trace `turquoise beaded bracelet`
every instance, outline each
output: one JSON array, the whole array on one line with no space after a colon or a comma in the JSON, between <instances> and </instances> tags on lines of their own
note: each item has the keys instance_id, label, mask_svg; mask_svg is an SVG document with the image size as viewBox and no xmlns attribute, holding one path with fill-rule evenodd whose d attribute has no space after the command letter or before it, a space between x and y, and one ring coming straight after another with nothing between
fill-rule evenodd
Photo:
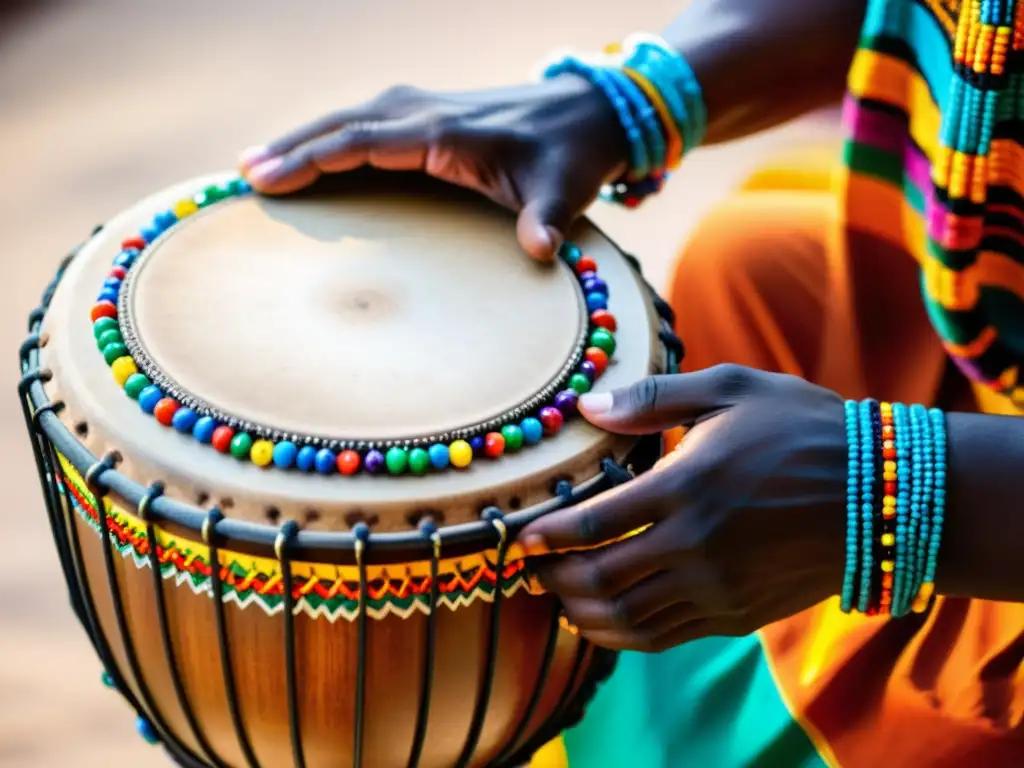
<instances>
[{"instance_id":1,"label":"turquoise beaded bracelet","mask_svg":"<svg viewBox=\"0 0 1024 768\"><path fill-rule=\"evenodd\" d=\"M843 613L855 610L869 615L890 613L895 618L926 610L934 590L946 506L946 435L944 414L938 409L865 401L844 403L845 426L848 446L846 508L846 559L839 603Z\"/></svg>"}]
</instances>

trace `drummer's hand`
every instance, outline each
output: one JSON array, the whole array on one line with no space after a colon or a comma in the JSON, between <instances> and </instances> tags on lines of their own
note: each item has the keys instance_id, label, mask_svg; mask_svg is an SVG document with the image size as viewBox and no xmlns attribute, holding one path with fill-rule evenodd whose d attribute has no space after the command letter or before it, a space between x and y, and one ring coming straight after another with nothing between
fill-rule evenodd
<instances>
[{"instance_id":1,"label":"drummer's hand","mask_svg":"<svg viewBox=\"0 0 1024 768\"><path fill-rule=\"evenodd\" d=\"M540 557L532 562L541 584L562 598L567 619L597 645L655 652L701 637L743 635L812 606L838 592L842 581L845 553L845 495L848 457L843 402L838 395L797 378L733 366L721 366L696 373L654 377L615 393L584 396L579 405L589 421L612 432L628 434L656 433L680 425L690 428L680 445L651 471L633 481L572 508L546 516L526 527L518 539L530 554L593 547L652 524L645 532L595 550Z\"/></svg>"},{"instance_id":2,"label":"drummer's hand","mask_svg":"<svg viewBox=\"0 0 1024 768\"><path fill-rule=\"evenodd\" d=\"M285 194L308 186L322 174L347 171L367 164L381 169L422 171L442 180L474 189L519 213L518 238L526 252L538 259L552 259L573 219L594 200L602 184L622 174L628 154L626 138L609 100L597 89L577 77L565 76L535 85L456 94L431 93L408 87L393 88L362 106L339 110L272 142L243 152L240 170L257 191L270 194Z\"/></svg>"}]
</instances>

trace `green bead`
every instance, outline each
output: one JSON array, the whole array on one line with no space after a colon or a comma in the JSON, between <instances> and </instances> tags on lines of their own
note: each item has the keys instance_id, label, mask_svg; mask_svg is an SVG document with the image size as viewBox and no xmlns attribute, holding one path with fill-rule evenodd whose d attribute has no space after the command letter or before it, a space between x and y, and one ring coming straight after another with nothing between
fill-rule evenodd
<instances>
[{"instance_id":1,"label":"green bead","mask_svg":"<svg viewBox=\"0 0 1024 768\"><path fill-rule=\"evenodd\" d=\"M408 467L409 461L409 457L408 453L404 448L398 447L393 447L387 451L385 458L387 468L390 474L399 475L405 472Z\"/></svg>"},{"instance_id":2,"label":"green bead","mask_svg":"<svg viewBox=\"0 0 1024 768\"><path fill-rule=\"evenodd\" d=\"M597 328L590 334L590 345L604 350L609 357L613 356L616 348L616 343L614 335L606 329L602 328Z\"/></svg>"},{"instance_id":3,"label":"green bead","mask_svg":"<svg viewBox=\"0 0 1024 768\"><path fill-rule=\"evenodd\" d=\"M591 387L591 383L585 374L577 373L571 376L568 383L569 387L580 395L584 394L590 391Z\"/></svg>"},{"instance_id":4,"label":"green bead","mask_svg":"<svg viewBox=\"0 0 1024 768\"><path fill-rule=\"evenodd\" d=\"M211 185L203 189L201 193L196 196L195 201L200 208L210 205L217 202L225 197L223 188L217 185Z\"/></svg>"},{"instance_id":5,"label":"green bead","mask_svg":"<svg viewBox=\"0 0 1024 768\"><path fill-rule=\"evenodd\" d=\"M101 350L113 343L123 344L124 341L119 330L115 328L103 332L96 341L98 346Z\"/></svg>"},{"instance_id":6,"label":"green bead","mask_svg":"<svg viewBox=\"0 0 1024 768\"><path fill-rule=\"evenodd\" d=\"M246 181L237 177L227 183L226 189L229 196L237 196L247 191L249 187Z\"/></svg>"},{"instance_id":7,"label":"green bead","mask_svg":"<svg viewBox=\"0 0 1024 768\"><path fill-rule=\"evenodd\" d=\"M562 255L566 262L571 266L575 267L582 255L581 251L577 246L570 243L564 243L562 247Z\"/></svg>"},{"instance_id":8,"label":"green bead","mask_svg":"<svg viewBox=\"0 0 1024 768\"><path fill-rule=\"evenodd\" d=\"M137 399L142 391L151 384L150 380L144 375L140 373L134 373L125 381L124 389L127 395L133 399Z\"/></svg>"},{"instance_id":9,"label":"green bead","mask_svg":"<svg viewBox=\"0 0 1024 768\"><path fill-rule=\"evenodd\" d=\"M128 355L128 351L123 343L114 343L108 345L103 348L102 353L105 360L108 365L112 364L117 359Z\"/></svg>"},{"instance_id":10,"label":"green bead","mask_svg":"<svg viewBox=\"0 0 1024 768\"><path fill-rule=\"evenodd\" d=\"M414 448L409 453L408 462L410 471L416 475L424 475L429 469L431 464L429 454L424 448Z\"/></svg>"},{"instance_id":11,"label":"green bead","mask_svg":"<svg viewBox=\"0 0 1024 768\"><path fill-rule=\"evenodd\" d=\"M108 317L100 317L94 324L94 337L98 340L102 334L110 330L114 330L118 329L118 324L116 319Z\"/></svg>"},{"instance_id":12,"label":"green bead","mask_svg":"<svg viewBox=\"0 0 1024 768\"><path fill-rule=\"evenodd\" d=\"M522 448L524 440L524 435L522 429L516 425L506 425L501 429L501 433L505 440L505 448L506 452L516 452Z\"/></svg>"},{"instance_id":13,"label":"green bead","mask_svg":"<svg viewBox=\"0 0 1024 768\"><path fill-rule=\"evenodd\" d=\"M252 438L247 433L239 433L233 437L230 443L230 454L236 458L241 459L248 458L253 442Z\"/></svg>"}]
</instances>

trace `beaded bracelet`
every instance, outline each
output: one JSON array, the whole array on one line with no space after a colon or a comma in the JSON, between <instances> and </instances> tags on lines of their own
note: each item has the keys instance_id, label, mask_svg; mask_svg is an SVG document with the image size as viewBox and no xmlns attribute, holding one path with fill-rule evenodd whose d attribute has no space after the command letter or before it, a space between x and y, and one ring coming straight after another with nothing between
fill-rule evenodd
<instances>
[{"instance_id":1,"label":"beaded bracelet","mask_svg":"<svg viewBox=\"0 0 1024 768\"><path fill-rule=\"evenodd\" d=\"M641 131L626 99L621 93L618 86L605 69L589 65L577 57L569 56L545 68L542 76L547 80L565 74L574 74L584 78L600 89L610 101L617 115L628 140L630 147L629 176L638 179L644 178L650 170L650 156Z\"/></svg>"},{"instance_id":2,"label":"beaded bracelet","mask_svg":"<svg viewBox=\"0 0 1024 768\"><path fill-rule=\"evenodd\" d=\"M846 560L839 604L844 613L856 610L867 615L888 614L897 617L926 610L934 589L946 504L946 435L944 414L940 410L865 400L859 403L848 401L844 404L845 425L848 447L846 509Z\"/></svg>"},{"instance_id":3,"label":"beaded bracelet","mask_svg":"<svg viewBox=\"0 0 1024 768\"><path fill-rule=\"evenodd\" d=\"M600 88L612 103L629 143L629 167L625 176L601 189L602 199L634 208L644 199L662 189L668 177L668 170L676 168L684 153L700 145L706 129L707 117L701 89L692 69L680 55L660 38L649 36L633 36L627 50L618 45L606 47L604 63L590 64L575 56L566 56L543 69L542 77L546 79L569 73L581 76Z\"/></svg>"}]
</instances>

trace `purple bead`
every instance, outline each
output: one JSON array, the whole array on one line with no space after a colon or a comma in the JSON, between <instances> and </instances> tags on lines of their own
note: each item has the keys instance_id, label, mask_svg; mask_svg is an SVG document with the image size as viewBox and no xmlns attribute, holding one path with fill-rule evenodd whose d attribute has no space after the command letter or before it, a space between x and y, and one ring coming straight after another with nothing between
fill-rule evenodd
<instances>
[{"instance_id":1,"label":"purple bead","mask_svg":"<svg viewBox=\"0 0 1024 768\"><path fill-rule=\"evenodd\" d=\"M477 435L470 440L470 445L473 451L474 455L479 455L484 452L485 443L485 439L483 436Z\"/></svg>"},{"instance_id":2,"label":"purple bead","mask_svg":"<svg viewBox=\"0 0 1024 768\"><path fill-rule=\"evenodd\" d=\"M364 467L370 474L378 474L385 468L386 464L384 454L376 449L368 451L364 459Z\"/></svg>"},{"instance_id":3,"label":"purple bead","mask_svg":"<svg viewBox=\"0 0 1024 768\"><path fill-rule=\"evenodd\" d=\"M597 273L591 271L587 271L580 274L578 278L581 284L585 284L589 280L591 280L597 277Z\"/></svg>"},{"instance_id":4,"label":"purple bead","mask_svg":"<svg viewBox=\"0 0 1024 768\"><path fill-rule=\"evenodd\" d=\"M571 416L577 412L578 399L578 395L574 390L568 389L558 393L555 398L554 404L564 416Z\"/></svg>"},{"instance_id":5,"label":"purple bead","mask_svg":"<svg viewBox=\"0 0 1024 768\"><path fill-rule=\"evenodd\" d=\"M596 276L583 281L583 286L584 292L588 294L593 293L599 293L607 296L609 292L607 283L601 278Z\"/></svg>"},{"instance_id":6,"label":"purple bead","mask_svg":"<svg viewBox=\"0 0 1024 768\"><path fill-rule=\"evenodd\" d=\"M590 381L594 381L597 375L596 366L588 360L585 361L580 364L580 372L587 376Z\"/></svg>"}]
</instances>

